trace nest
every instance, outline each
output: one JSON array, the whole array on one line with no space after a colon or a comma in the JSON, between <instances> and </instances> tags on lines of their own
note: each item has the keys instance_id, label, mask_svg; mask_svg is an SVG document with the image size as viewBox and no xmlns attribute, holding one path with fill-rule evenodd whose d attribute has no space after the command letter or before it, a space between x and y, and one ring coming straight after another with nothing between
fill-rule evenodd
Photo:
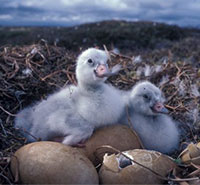
<instances>
[{"instance_id":1,"label":"nest","mask_svg":"<svg viewBox=\"0 0 200 185\"><path fill-rule=\"evenodd\" d=\"M0 124L0 183L11 184L15 182L15 178L11 174L9 167L10 158L17 149L26 144L26 139L21 136L19 130L14 129L13 124L14 119L17 112L27 106L37 101L45 98L53 92L69 84L76 84L75 71L75 63L78 53L67 51L65 48L49 45L43 40L37 44L19 47L4 47L0 48ZM186 61L178 61L170 51L165 51L158 56L158 52L147 53L139 56L132 56L124 55L110 51L111 60L110 66L121 63L122 67L119 74L110 78L108 81L118 88L125 90L129 90L136 83L141 80L149 80L162 89L166 98L166 105L170 111L174 119L178 121L179 125L183 131L182 142L194 142L200 139L198 135L200 124L200 96L199 92L200 84L200 72L198 67Z\"/></svg>"}]
</instances>

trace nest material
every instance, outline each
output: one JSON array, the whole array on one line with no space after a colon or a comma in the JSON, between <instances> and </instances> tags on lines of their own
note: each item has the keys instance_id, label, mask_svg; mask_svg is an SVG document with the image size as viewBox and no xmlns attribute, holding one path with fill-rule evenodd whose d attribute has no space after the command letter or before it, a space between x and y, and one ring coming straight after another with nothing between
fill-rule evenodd
<instances>
[{"instance_id":1,"label":"nest material","mask_svg":"<svg viewBox=\"0 0 200 185\"><path fill-rule=\"evenodd\" d=\"M13 128L14 117L19 110L41 99L43 99L49 94L71 83L76 84L75 73L75 61L78 54L66 51L66 49L55 46L49 45L44 40L37 44L19 47L2 47L0 50L0 134L0 182L8 184L14 183L14 177L12 177L9 167L9 163L10 157L17 149L26 144L26 140L20 135L19 131ZM158 57L158 52L154 50L151 54L147 53L140 56L126 56L110 52L111 58L112 59L110 65L121 64L122 68L118 75L112 77L108 80L119 89L128 90L136 83L141 80L149 80L162 89L165 95L167 102L167 106L171 111L172 116L179 121L180 127L182 127L186 134L181 140L187 142L199 140L198 132L200 125L200 96L199 92L200 88L200 72L198 67L187 61L173 61L177 58L169 51L160 52L162 56Z\"/></svg>"}]
</instances>

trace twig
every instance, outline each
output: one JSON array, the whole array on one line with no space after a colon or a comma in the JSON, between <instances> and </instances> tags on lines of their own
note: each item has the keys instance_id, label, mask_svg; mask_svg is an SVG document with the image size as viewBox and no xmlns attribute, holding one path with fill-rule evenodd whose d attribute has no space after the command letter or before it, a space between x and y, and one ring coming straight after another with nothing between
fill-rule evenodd
<instances>
[{"instance_id":1,"label":"twig","mask_svg":"<svg viewBox=\"0 0 200 185\"><path fill-rule=\"evenodd\" d=\"M51 77L57 74L58 73L65 72L63 70L60 70L56 71L52 72L54 73L49 74L44 77L41 78L42 81L45 81L46 79Z\"/></svg>"},{"instance_id":2,"label":"twig","mask_svg":"<svg viewBox=\"0 0 200 185\"><path fill-rule=\"evenodd\" d=\"M10 79L14 77L17 73L19 70L20 69L18 64L15 59L13 60L15 67L15 69L13 73L8 74L8 79Z\"/></svg>"},{"instance_id":3,"label":"twig","mask_svg":"<svg viewBox=\"0 0 200 185\"><path fill-rule=\"evenodd\" d=\"M13 183L11 183L11 182L8 177L7 177L1 173L0 172L0 176L1 176L5 179L6 179L7 182L11 185L13 185Z\"/></svg>"},{"instance_id":4,"label":"twig","mask_svg":"<svg viewBox=\"0 0 200 185\"><path fill-rule=\"evenodd\" d=\"M171 106L167 104L166 103L165 107L172 110L175 110L181 106L182 105L179 105L175 107Z\"/></svg>"},{"instance_id":5,"label":"twig","mask_svg":"<svg viewBox=\"0 0 200 185\"><path fill-rule=\"evenodd\" d=\"M0 124L4 133L5 136L8 136L6 131L2 123L2 120L0 118Z\"/></svg>"},{"instance_id":6,"label":"twig","mask_svg":"<svg viewBox=\"0 0 200 185\"><path fill-rule=\"evenodd\" d=\"M132 58L128 56L120 54L115 53L111 51L110 52L111 54L115 56L119 56L121 58L130 59L128 60L132 61Z\"/></svg>"},{"instance_id":7,"label":"twig","mask_svg":"<svg viewBox=\"0 0 200 185\"><path fill-rule=\"evenodd\" d=\"M70 67L69 65L66 71L65 71L67 76L69 80L72 84L77 85L77 83L74 78L72 74L72 78L70 75L71 72L69 71Z\"/></svg>"},{"instance_id":8,"label":"twig","mask_svg":"<svg viewBox=\"0 0 200 185\"><path fill-rule=\"evenodd\" d=\"M108 57L108 59L111 63L111 57L109 51L107 49L106 45L103 45L105 51Z\"/></svg>"},{"instance_id":9,"label":"twig","mask_svg":"<svg viewBox=\"0 0 200 185\"><path fill-rule=\"evenodd\" d=\"M200 169L198 169L194 171L187 175L189 177L193 176L198 175L200 174Z\"/></svg>"},{"instance_id":10,"label":"twig","mask_svg":"<svg viewBox=\"0 0 200 185\"><path fill-rule=\"evenodd\" d=\"M4 111L6 113L11 116L16 117L16 114L13 114L4 109L1 105L0 108L0 109Z\"/></svg>"}]
</instances>

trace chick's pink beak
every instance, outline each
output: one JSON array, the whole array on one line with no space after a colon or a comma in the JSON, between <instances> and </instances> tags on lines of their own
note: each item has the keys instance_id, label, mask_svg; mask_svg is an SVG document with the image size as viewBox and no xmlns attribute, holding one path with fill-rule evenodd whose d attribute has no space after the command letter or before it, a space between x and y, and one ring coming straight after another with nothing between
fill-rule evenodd
<instances>
[{"instance_id":1,"label":"chick's pink beak","mask_svg":"<svg viewBox=\"0 0 200 185\"><path fill-rule=\"evenodd\" d=\"M163 103L159 102L156 102L152 108L153 110L154 111L158 113L168 113L169 111L164 107Z\"/></svg>"},{"instance_id":2,"label":"chick's pink beak","mask_svg":"<svg viewBox=\"0 0 200 185\"><path fill-rule=\"evenodd\" d=\"M109 72L109 71L108 67L104 64L100 64L100 66L99 64L95 70L95 72L96 76L102 78L106 76Z\"/></svg>"}]
</instances>

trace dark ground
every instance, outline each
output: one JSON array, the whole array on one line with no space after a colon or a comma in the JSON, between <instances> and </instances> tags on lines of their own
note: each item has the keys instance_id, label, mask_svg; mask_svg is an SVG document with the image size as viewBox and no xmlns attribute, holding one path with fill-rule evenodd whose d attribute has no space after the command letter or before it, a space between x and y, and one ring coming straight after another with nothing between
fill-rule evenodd
<instances>
[{"instance_id":1,"label":"dark ground","mask_svg":"<svg viewBox=\"0 0 200 185\"><path fill-rule=\"evenodd\" d=\"M182 137L180 149L172 155L176 159L178 155L189 142L198 142L200 138L199 132L200 120L200 36L200 30L196 29L182 28L175 26L145 22L108 21L67 28L61 27L37 27L0 27L0 182L4 184L9 184L14 183L14 177L10 174L9 163L10 157L18 148L26 143L25 139L13 127L13 120L17 111L45 97L56 90L70 83L76 83L74 71L75 67L75 60L80 51L92 46L103 48L104 44L108 49L112 57L111 65L118 63L122 64L122 69L118 75L109 79L112 84L121 89L129 89L139 80L147 79L154 83L162 89L165 94L167 101L166 103L171 115L177 120L182 131ZM182 167L182 171L177 175L181 178L186 178L195 169L188 167ZM116 48L120 51L120 54L115 54Z\"/></svg>"}]
</instances>

